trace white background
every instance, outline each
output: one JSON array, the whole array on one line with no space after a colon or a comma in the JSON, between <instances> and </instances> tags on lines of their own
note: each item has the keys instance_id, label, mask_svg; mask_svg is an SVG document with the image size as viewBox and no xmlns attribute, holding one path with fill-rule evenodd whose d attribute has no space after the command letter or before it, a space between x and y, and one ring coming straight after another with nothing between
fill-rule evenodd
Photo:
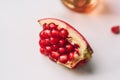
<instances>
[{"instance_id":1,"label":"white background","mask_svg":"<svg viewBox=\"0 0 120 80\"><path fill-rule=\"evenodd\" d=\"M120 35L115 35L110 32L110 28L114 25L120 25L120 0L104 0L103 4L98 4L100 5L102 9L99 8L99 10L95 12L94 10L91 14L82 14L74 12L68 9L61 4L60 0L0 0L0 80L119 80L120 78ZM46 57L40 54L38 40L39 42L39 33L42 29L38 23L37 20L43 18L49 18L47 17L52 17L56 18L61 19L69 23L73 26L80 32L81 32L88 41L92 47L94 51L93 57L91 61L84 67L80 67L74 70L70 70L60 65L58 65L51 61Z\"/></svg>"}]
</instances>

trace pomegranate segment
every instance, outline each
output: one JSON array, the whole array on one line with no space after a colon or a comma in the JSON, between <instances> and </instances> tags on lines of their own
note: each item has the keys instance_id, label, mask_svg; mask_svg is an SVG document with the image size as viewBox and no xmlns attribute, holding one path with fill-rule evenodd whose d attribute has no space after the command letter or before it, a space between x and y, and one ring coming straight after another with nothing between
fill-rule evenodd
<instances>
[{"instance_id":1,"label":"pomegranate segment","mask_svg":"<svg viewBox=\"0 0 120 80\"><path fill-rule=\"evenodd\" d=\"M39 40L40 48L40 52L44 55L48 55L49 58L57 63L59 63L69 68L74 68L77 64L81 62L82 64L84 59L85 60L86 58L87 62L91 57L93 52L91 48L85 39L81 34L68 24L65 22L57 19L49 18L45 18L47 19L42 19L38 21L43 27L43 30L41 31L39 37L40 35L40 42Z\"/></svg>"}]
</instances>

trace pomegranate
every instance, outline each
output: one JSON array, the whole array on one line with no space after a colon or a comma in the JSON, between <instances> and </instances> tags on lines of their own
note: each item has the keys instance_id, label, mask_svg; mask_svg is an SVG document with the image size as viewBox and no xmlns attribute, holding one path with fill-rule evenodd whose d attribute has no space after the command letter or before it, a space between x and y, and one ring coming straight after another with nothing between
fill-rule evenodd
<instances>
[{"instance_id":1,"label":"pomegranate","mask_svg":"<svg viewBox=\"0 0 120 80\"><path fill-rule=\"evenodd\" d=\"M61 20L53 18L46 18L38 20L39 23L42 27L43 25L43 30L41 31L39 37L40 35L40 39L39 43L40 47L40 51L42 54L47 56L52 60L57 63L65 66L69 68L73 68L77 66L77 64L78 64L82 63L80 64L86 63L91 59L93 51L84 37L75 29L67 23Z\"/></svg>"}]
</instances>

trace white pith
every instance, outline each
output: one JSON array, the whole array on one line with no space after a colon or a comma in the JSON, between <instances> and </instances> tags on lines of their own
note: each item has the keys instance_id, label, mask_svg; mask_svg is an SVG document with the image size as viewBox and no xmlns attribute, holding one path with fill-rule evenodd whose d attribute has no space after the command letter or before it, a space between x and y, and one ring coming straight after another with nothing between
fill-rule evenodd
<instances>
[{"instance_id":1,"label":"white pith","mask_svg":"<svg viewBox=\"0 0 120 80\"><path fill-rule=\"evenodd\" d=\"M54 24L58 25L58 28L62 28L67 29L68 33L69 33L68 37L73 37L70 39L73 45L74 43L79 45L80 47L78 49L80 55L76 55L78 54L74 55L74 59L70 61L69 61L65 64L62 63L58 61L56 61L56 63L61 64L69 68L72 68L76 66L76 64L77 64L82 60L87 59L85 58L90 59L91 57L92 51L89 51L88 49L88 45L81 35L79 34L77 34L79 33L74 30L72 29L74 28L70 28L72 27L68 24L59 20L55 19L47 18L48 19L43 19L38 21L40 25L44 26L43 25L44 23L48 23L46 24L52 23L56 23Z\"/></svg>"}]
</instances>

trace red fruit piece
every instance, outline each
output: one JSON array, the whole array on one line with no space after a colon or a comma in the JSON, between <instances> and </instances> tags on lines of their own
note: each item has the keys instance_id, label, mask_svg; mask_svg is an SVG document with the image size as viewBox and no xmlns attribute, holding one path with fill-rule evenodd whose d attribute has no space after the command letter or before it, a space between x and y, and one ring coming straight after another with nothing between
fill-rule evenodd
<instances>
[{"instance_id":1,"label":"red fruit piece","mask_svg":"<svg viewBox=\"0 0 120 80\"><path fill-rule=\"evenodd\" d=\"M65 39L61 39L61 41L60 39L58 45L60 46L64 46L65 45L67 41Z\"/></svg>"},{"instance_id":2,"label":"red fruit piece","mask_svg":"<svg viewBox=\"0 0 120 80\"><path fill-rule=\"evenodd\" d=\"M57 44L59 42L59 38L55 38L51 37L50 40L51 44Z\"/></svg>"},{"instance_id":3,"label":"red fruit piece","mask_svg":"<svg viewBox=\"0 0 120 80\"><path fill-rule=\"evenodd\" d=\"M59 53L64 54L66 54L66 48L64 47L60 47L59 49Z\"/></svg>"},{"instance_id":4,"label":"red fruit piece","mask_svg":"<svg viewBox=\"0 0 120 80\"><path fill-rule=\"evenodd\" d=\"M68 56L69 60L73 60L74 58L74 52L70 52Z\"/></svg>"},{"instance_id":5,"label":"red fruit piece","mask_svg":"<svg viewBox=\"0 0 120 80\"><path fill-rule=\"evenodd\" d=\"M50 38L51 36L51 31L49 30L44 30L43 35L45 38Z\"/></svg>"},{"instance_id":6,"label":"red fruit piece","mask_svg":"<svg viewBox=\"0 0 120 80\"><path fill-rule=\"evenodd\" d=\"M113 26L111 29L112 33L117 34L119 34L120 32L120 26Z\"/></svg>"},{"instance_id":7,"label":"red fruit piece","mask_svg":"<svg viewBox=\"0 0 120 80\"><path fill-rule=\"evenodd\" d=\"M41 39L42 39L46 38L44 36L44 31L41 31L39 35Z\"/></svg>"},{"instance_id":8,"label":"red fruit piece","mask_svg":"<svg viewBox=\"0 0 120 80\"><path fill-rule=\"evenodd\" d=\"M60 36L63 38L67 38L68 36L68 31L65 29L61 29L60 32Z\"/></svg>"},{"instance_id":9,"label":"red fruit piece","mask_svg":"<svg viewBox=\"0 0 120 80\"><path fill-rule=\"evenodd\" d=\"M46 48L45 49L47 53L51 53L52 49L52 47L50 46L46 46Z\"/></svg>"},{"instance_id":10,"label":"red fruit piece","mask_svg":"<svg viewBox=\"0 0 120 80\"><path fill-rule=\"evenodd\" d=\"M67 52L70 52L74 50L74 49L73 45L69 44L67 45L66 46Z\"/></svg>"},{"instance_id":11,"label":"red fruit piece","mask_svg":"<svg viewBox=\"0 0 120 80\"><path fill-rule=\"evenodd\" d=\"M63 64L62 65L67 67L69 68L73 68L78 65L77 64L81 62L81 63L84 62L85 58L88 61L91 57L93 52L91 48L85 38L75 29L67 23L61 20L56 19L52 18L44 18L46 19L42 19L37 22L41 23L39 24L43 26L43 30L40 34L40 44L39 42L41 49L41 53L46 55L46 54L48 55L49 53L49 58L59 64Z\"/></svg>"},{"instance_id":12,"label":"red fruit piece","mask_svg":"<svg viewBox=\"0 0 120 80\"><path fill-rule=\"evenodd\" d=\"M67 63L68 59L67 55L62 55L59 57L59 61L62 63Z\"/></svg>"},{"instance_id":13,"label":"red fruit piece","mask_svg":"<svg viewBox=\"0 0 120 80\"><path fill-rule=\"evenodd\" d=\"M54 30L51 31L52 38L53 37L59 37L59 31L54 29Z\"/></svg>"},{"instance_id":14,"label":"red fruit piece","mask_svg":"<svg viewBox=\"0 0 120 80\"><path fill-rule=\"evenodd\" d=\"M60 54L58 52L52 51L51 53L51 57L53 60L57 60L59 58Z\"/></svg>"},{"instance_id":15,"label":"red fruit piece","mask_svg":"<svg viewBox=\"0 0 120 80\"><path fill-rule=\"evenodd\" d=\"M40 51L43 55L47 56L48 54L45 50L44 48L40 48Z\"/></svg>"},{"instance_id":16,"label":"red fruit piece","mask_svg":"<svg viewBox=\"0 0 120 80\"><path fill-rule=\"evenodd\" d=\"M51 44L49 39L44 39L45 41L46 46L50 46Z\"/></svg>"},{"instance_id":17,"label":"red fruit piece","mask_svg":"<svg viewBox=\"0 0 120 80\"><path fill-rule=\"evenodd\" d=\"M40 47L44 48L46 45L46 44L45 40L41 40L39 41Z\"/></svg>"},{"instance_id":18,"label":"red fruit piece","mask_svg":"<svg viewBox=\"0 0 120 80\"><path fill-rule=\"evenodd\" d=\"M43 29L49 29L49 27L47 23L43 24Z\"/></svg>"},{"instance_id":19,"label":"red fruit piece","mask_svg":"<svg viewBox=\"0 0 120 80\"><path fill-rule=\"evenodd\" d=\"M57 25L54 23L50 23L49 25L50 29L57 29Z\"/></svg>"},{"instance_id":20,"label":"red fruit piece","mask_svg":"<svg viewBox=\"0 0 120 80\"><path fill-rule=\"evenodd\" d=\"M59 50L58 49L58 45L52 45L52 49L55 51Z\"/></svg>"}]
</instances>

